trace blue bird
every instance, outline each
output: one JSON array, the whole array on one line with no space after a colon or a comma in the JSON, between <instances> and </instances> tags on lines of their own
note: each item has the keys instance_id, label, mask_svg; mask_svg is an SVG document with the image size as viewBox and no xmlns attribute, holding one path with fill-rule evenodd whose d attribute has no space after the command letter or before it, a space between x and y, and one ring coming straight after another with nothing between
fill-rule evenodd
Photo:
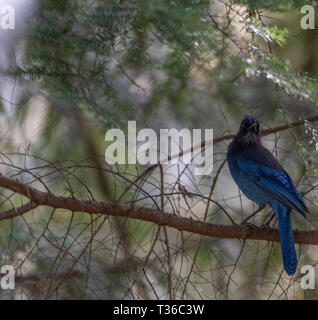
<instances>
[{"instance_id":1,"label":"blue bird","mask_svg":"<svg viewBox=\"0 0 318 320\"><path fill-rule=\"evenodd\" d=\"M243 221L245 222L268 205L272 207L278 218L281 247L284 269L289 276L295 273L297 265L297 259L293 236L291 220L291 213L292 209L298 212L305 217L308 210L300 194L296 188L290 176L283 168L269 150L262 146L260 135L260 129L258 121L250 115L246 115L242 121L238 132L228 147L227 156L228 165L233 179L245 195L259 206L259 209Z\"/></svg>"}]
</instances>

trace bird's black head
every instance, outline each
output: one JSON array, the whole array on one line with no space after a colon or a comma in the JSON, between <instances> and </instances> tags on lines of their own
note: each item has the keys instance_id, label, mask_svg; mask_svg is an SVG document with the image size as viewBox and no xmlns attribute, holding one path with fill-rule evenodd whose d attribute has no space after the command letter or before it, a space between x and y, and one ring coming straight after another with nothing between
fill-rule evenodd
<instances>
[{"instance_id":1,"label":"bird's black head","mask_svg":"<svg viewBox=\"0 0 318 320\"><path fill-rule=\"evenodd\" d=\"M259 122L253 117L249 115L246 115L242 121L237 136L236 134L236 139L239 140L240 144L245 145L250 145L261 144L260 135L260 129Z\"/></svg>"},{"instance_id":2,"label":"bird's black head","mask_svg":"<svg viewBox=\"0 0 318 320\"><path fill-rule=\"evenodd\" d=\"M240 126L240 130L242 133L251 132L259 133L260 130L259 123L255 118L249 115L246 115L242 121Z\"/></svg>"}]
</instances>

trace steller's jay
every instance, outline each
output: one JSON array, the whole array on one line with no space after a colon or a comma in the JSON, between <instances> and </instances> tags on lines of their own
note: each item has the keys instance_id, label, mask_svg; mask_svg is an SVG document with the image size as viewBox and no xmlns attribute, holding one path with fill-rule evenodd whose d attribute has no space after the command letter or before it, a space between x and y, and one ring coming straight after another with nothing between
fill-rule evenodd
<instances>
[{"instance_id":1,"label":"steller's jay","mask_svg":"<svg viewBox=\"0 0 318 320\"><path fill-rule=\"evenodd\" d=\"M242 121L238 132L228 147L227 160L232 177L244 194L258 205L259 209L243 221L246 221L260 211L267 205L271 206L275 212L278 218L281 247L284 267L288 275L294 275L297 265L297 259L293 236L291 221L291 214L292 208L305 217L305 214L308 210L301 196L288 173L282 167L269 150L262 146L260 135L260 130L258 121L252 116L246 115Z\"/></svg>"}]
</instances>

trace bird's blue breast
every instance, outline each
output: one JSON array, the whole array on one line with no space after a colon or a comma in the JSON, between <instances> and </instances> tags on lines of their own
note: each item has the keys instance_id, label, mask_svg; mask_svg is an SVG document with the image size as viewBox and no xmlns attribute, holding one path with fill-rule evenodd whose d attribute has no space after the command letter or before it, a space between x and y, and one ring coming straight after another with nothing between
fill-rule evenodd
<instances>
[{"instance_id":1,"label":"bird's blue breast","mask_svg":"<svg viewBox=\"0 0 318 320\"><path fill-rule=\"evenodd\" d=\"M239 167L237 163L237 159L234 157L228 159L228 164L230 171L231 174L234 180L243 193L251 200L255 202L258 206L262 207L268 204L269 204L269 200L267 196L261 188L256 184L247 178L245 172L242 171Z\"/></svg>"}]
</instances>

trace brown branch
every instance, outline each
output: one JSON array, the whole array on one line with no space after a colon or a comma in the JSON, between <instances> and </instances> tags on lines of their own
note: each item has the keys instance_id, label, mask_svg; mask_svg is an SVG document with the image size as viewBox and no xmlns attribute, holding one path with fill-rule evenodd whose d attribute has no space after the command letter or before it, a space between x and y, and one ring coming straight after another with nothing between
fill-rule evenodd
<instances>
[{"instance_id":1,"label":"brown branch","mask_svg":"<svg viewBox=\"0 0 318 320\"><path fill-rule=\"evenodd\" d=\"M179 152L179 153L168 157L166 160L171 160L175 158L179 158L185 154L198 150L202 150L207 146L216 144L220 142L228 140L233 139L235 135L233 134L229 134L231 135L225 135L206 142L204 141L199 145L194 146L191 148L184 151ZM260 132L261 136L264 136L278 132L303 125L306 121L310 122L314 122L318 121L318 115L316 115L303 120L301 120L291 123L272 128L267 129L263 130Z\"/></svg>"},{"instance_id":2,"label":"brown branch","mask_svg":"<svg viewBox=\"0 0 318 320\"><path fill-rule=\"evenodd\" d=\"M21 207L11 209L4 212L0 213L0 221L8 219L11 219L17 216L19 216L25 213L34 209L38 206L34 201L31 201L26 204L21 206Z\"/></svg>"},{"instance_id":3,"label":"brown branch","mask_svg":"<svg viewBox=\"0 0 318 320\"><path fill-rule=\"evenodd\" d=\"M301 120L287 124L263 130L260 133L261 136L265 136L282 131L292 128L298 127L302 125L307 121L310 122L314 122L318 121L318 115L316 115L303 120ZM213 144L214 144L227 140L233 139L235 135L233 134L229 135L226 135L213 139ZM208 141L207 144L212 143ZM203 146L201 147L204 147L204 143Z\"/></svg>"},{"instance_id":4,"label":"brown branch","mask_svg":"<svg viewBox=\"0 0 318 320\"><path fill-rule=\"evenodd\" d=\"M32 206L47 206L58 209L66 209L72 212L84 212L90 214L97 214L126 217L151 222L156 224L170 227L175 229L212 237L221 238L250 239L272 241L279 242L279 231L275 229L269 230L265 227L233 225L228 226L208 223L178 216L173 214L166 213L159 210L140 207L135 207L113 203L108 203L95 201L77 200L79 199L57 196L51 193L43 192L20 182L0 175L0 186L20 194L30 199ZM294 230L295 242L303 244L318 244L318 231L304 231ZM17 212L22 214L26 211L18 208L16 211L12 210L10 215L6 211L5 219L9 219L18 215ZM3 220L0 213L0 220Z\"/></svg>"},{"instance_id":5,"label":"brown branch","mask_svg":"<svg viewBox=\"0 0 318 320\"><path fill-rule=\"evenodd\" d=\"M317 115L301 120L291 123L268 129L261 131L261 135L264 136L281 131L292 128L297 127L302 125L306 122L314 122L318 121L318 115Z\"/></svg>"}]
</instances>

